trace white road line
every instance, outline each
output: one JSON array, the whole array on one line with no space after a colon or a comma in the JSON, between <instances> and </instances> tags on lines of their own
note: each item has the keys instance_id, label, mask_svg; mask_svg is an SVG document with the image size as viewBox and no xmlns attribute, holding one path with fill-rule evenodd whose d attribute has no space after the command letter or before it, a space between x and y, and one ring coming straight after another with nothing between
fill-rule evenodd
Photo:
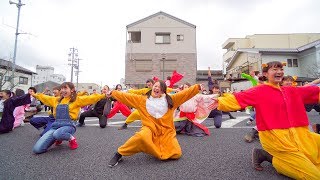
<instances>
[{"instance_id":1,"label":"white road line","mask_svg":"<svg viewBox=\"0 0 320 180\"><path fill-rule=\"evenodd\" d=\"M230 128L244 120L249 118L251 116L239 116L235 119L233 119L227 120L222 122L221 128Z\"/></svg>"}]
</instances>

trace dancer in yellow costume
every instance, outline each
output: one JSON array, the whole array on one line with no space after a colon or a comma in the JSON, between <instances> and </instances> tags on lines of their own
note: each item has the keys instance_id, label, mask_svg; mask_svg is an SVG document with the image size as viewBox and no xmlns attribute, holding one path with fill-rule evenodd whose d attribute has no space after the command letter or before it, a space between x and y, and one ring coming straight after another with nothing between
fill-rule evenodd
<instances>
[{"instance_id":1,"label":"dancer in yellow costume","mask_svg":"<svg viewBox=\"0 0 320 180\"><path fill-rule=\"evenodd\" d=\"M154 83L155 82L151 79L148 79L146 82L146 88L138 89L129 89L128 92L129 93L140 95L148 95L146 94L151 93L152 87ZM127 118L125 121L125 123L118 129L120 130L127 129L127 125L137 120L140 120L141 118L139 113L138 110L134 110ZM173 89L169 88L167 88L167 93L174 91Z\"/></svg>"},{"instance_id":2,"label":"dancer in yellow costume","mask_svg":"<svg viewBox=\"0 0 320 180\"><path fill-rule=\"evenodd\" d=\"M245 91L233 94L226 97L219 97L217 102L212 107L217 106L219 110L228 111L239 110L251 105L256 108L256 120L261 144L263 149L254 148L252 152L252 159L253 167L257 170L263 170L261 164L264 160L270 162L279 173L294 179L309 179L320 180L320 135L310 131L308 127L309 123L305 109L303 104L319 103L320 88L316 86L293 87L287 86L280 86L284 73L281 62L274 61L264 65L263 70L263 74L267 79L266 83L249 89Z\"/></svg>"},{"instance_id":3,"label":"dancer in yellow costume","mask_svg":"<svg viewBox=\"0 0 320 180\"><path fill-rule=\"evenodd\" d=\"M141 116L142 126L141 130L133 136L124 144L120 147L115 155L110 161L108 165L112 167L116 166L123 156L129 156L141 152L149 154L161 160L172 159L179 159L182 154L180 146L176 137L176 133L173 121L174 112L177 107L199 93L200 85L195 85L178 93L169 96L166 92L167 85L162 81L158 81L153 86L152 91L150 96L138 95L116 91L111 92L112 97L129 106L136 108Z\"/></svg>"}]
</instances>

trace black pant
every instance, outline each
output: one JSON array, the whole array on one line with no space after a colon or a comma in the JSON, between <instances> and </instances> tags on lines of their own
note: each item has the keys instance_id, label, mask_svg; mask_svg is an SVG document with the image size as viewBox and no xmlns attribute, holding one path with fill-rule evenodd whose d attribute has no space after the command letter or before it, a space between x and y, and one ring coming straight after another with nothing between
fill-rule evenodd
<instances>
[{"instance_id":1,"label":"black pant","mask_svg":"<svg viewBox=\"0 0 320 180\"><path fill-rule=\"evenodd\" d=\"M89 110L87 111L86 111L80 114L79 123L82 124L83 124L86 117L98 117L99 119L99 124L101 128L105 128L107 124L107 117L103 115L98 113L94 110Z\"/></svg>"},{"instance_id":2,"label":"black pant","mask_svg":"<svg viewBox=\"0 0 320 180\"><path fill-rule=\"evenodd\" d=\"M222 124L222 112L216 109L215 109L211 111L208 117L209 118L213 118L214 122L214 126L217 128L220 128Z\"/></svg>"},{"instance_id":3,"label":"black pant","mask_svg":"<svg viewBox=\"0 0 320 180\"><path fill-rule=\"evenodd\" d=\"M307 112L309 112L313 109L314 109L318 112L320 112L320 104L309 104L305 105L305 108Z\"/></svg>"}]
</instances>

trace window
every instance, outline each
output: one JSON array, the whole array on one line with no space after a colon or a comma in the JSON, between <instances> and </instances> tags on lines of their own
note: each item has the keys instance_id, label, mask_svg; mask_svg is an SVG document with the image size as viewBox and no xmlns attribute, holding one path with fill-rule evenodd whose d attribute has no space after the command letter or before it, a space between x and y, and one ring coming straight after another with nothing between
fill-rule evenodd
<instances>
[{"instance_id":1,"label":"window","mask_svg":"<svg viewBox=\"0 0 320 180\"><path fill-rule=\"evenodd\" d=\"M9 76L5 76L4 81L10 81L11 77Z\"/></svg>"},{"instance_id":2,"label":"window","mask_svg":"<svg viewBox=\"0 0 320 180\"><path fill-rule=\"evenodd\" d=\"M93 87L92 86L88 86L88 89L93 89Z\"/></svg>"},{"instance_id":3,"label":"window","mask_svg":"<svg viewBox=\"0 0 320 180\"><path fill-rule=\"evenodd\" d=\"M298 60L296 59L287 59L287 63L288 67L298 67Z\"/></svg>"},{"instance_id":4,"label":"window","mask_svg":"<svg viewBox=\"0 0 320 180\"><path fill-rule=\"evenodd\" d=\"M128 42L137 43L141 43L141 32L140 31L138 32L128 32L129 38L128 37Z\"/></svg>"},{"instance_id":5,"label":"window","mask_svg":"<svg viewBox=\"0 0 320 180\"><path fill-rule=\"evenodd\" d=\"M170 44L170 33L156 33L156 37L155 41L157 41L154 43L159 44Z\"/></svg>"},{"instance_id":6,"label":"window","mask_svg":"<svg viewBox=\"0 0 320 180\"><path fill-rule=\"evenodd\" d=\"M161 59L160 62L160 71L163 72L163 70L166 72L171 72L177 69L177 60L171 59ZM164 65L164 68L163 67Z\"/></svg>"},{"instance_id":7,"label":"window","mask_svg":"<svg viewBox=\"0 0 320 180\"><path fill-rule=\"evenodd\" d=\"M152 71L153 64L152 60L148 59L138 59L140 60L135 60L135 68L137 72L147 72Z\"/></svg>"},{"instance_id":8,"label":"window","mask_svg":"<svg viewBox=\"0 0 320 180\"><path fill-rule=\"evenodd\" d=\"M177 41L183 41L184 39L184 35L177 35Z\"/></svg>"},{"instance_id":9,"label":"window","mask_svg":"<svg viewBox=\"0 0 320 180\"><path fill-rule=\"evenodd\" d=\"M23 84L26 85L28 84L28 78L24 77L19 77L19 84Z\"/></svg>"},{"instance_id":10,"label":"window","mask_svg":"<svg viewBox=\"0 0 320 180\"><path fill-rule=\"evenodd\" d=\"M288 67L292 67L292 59L287 59L287 63Z\"/></svg>"},{"instance_id":11,"label":"window","mask_svg":"<svg viewBox=\"0 0 320 180\"><path fill-rule=\"evenodd\" d=\"M292 66L294 67L298 67L298 60L296 59L292 59Z\"/></svg>"}]
</instances>

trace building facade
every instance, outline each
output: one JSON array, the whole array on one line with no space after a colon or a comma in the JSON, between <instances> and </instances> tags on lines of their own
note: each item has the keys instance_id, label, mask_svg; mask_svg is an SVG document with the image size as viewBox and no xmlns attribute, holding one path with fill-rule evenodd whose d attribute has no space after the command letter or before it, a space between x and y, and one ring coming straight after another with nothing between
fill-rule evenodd
<instances>
[{"instance_id":1,"label":"building facade","mask_svg":"<svg viewBox=\"0 0 320 180\"><path fill-rule=\"evenodd\" d=\"M78 86L77 91L86 91L90 94L93 93L93 92L95 89L97 93L100 93L101 89L101 86L97 84L93 83L78 83Z\"/></svg>"},{"instance_id":2,"label":"building facade","mask_svg":"<svg viewBox=\"0 0 320 180\"><path fill-rule=\"evenodd\" d=\"M144 86L147 79L149 79L155 76L161 79L166 79L175 70L179 73L184 74L183 80L193 84L196 82L197 64L196 33L196 26L166 13L160 11L157 13L135 22L131 24L127 25L127 30L125 64L125 84L140 87Z\"/></svg>"},{"instance_id":3,"label":"building facade","mask_svg":"<svg viewBox=\"0 0 320 180\"><path fill-rule=\"evenodd\" d=\"M296 49L305 45L311 43L320 39L320 33L300 33L296 34L259 34L249 35L244 38L229 38L223 43L222 48L228 50L223 54L224 67L224 71L228 74L232 74L233 77L239 74L235 72L240 70L237 69L242 69L242 71L248 71L252 67L253 70L257 70L261 67L261 63L262 59L257 49L262 49L267 50L269 49L274 51L279 50L284 51L289 54Z\"/></svg>"},{"instance_id":4,"label":"building facade","mask_svg":"<svg viewBox=\"0 0 320 180\"><path fill-rule=\"evenodd\" d=\"M238 49L235 54L230 60L229 65L227 69L230 79L236 79L240 78L240 73L244 72L248 73L248 70L261 71L261 65L267 63L271 61L278 61L287 63L284 69L285 75L296 76L298 77L298 81L302 82L306 81L310 81L316 78L320 78L320 39L315 41L296 48L248 48ZM231 85L237 90L242 90L251 87L251 84L247 82L238 82Z\"/></svg>"},{"instance_id":5,"label":"building facade","mask_svg":"<svg viewBox=\"0 0 320 180\"><path fill-rule=\"evenodd\" d=\"M14 87L12 87L11 79L12 75L12 63L13 62L1 59L0 60L0 82L1 90L14 90L18 88L24 90L26 93L30 86L33 86L32 81L32 76L36 73L18 65L15 65L14 80Z\"/></svg>"},{"instance_id":6,"label":"building facade","mask_svg":"<svg viewBox=\"0 0 320 180\"><path fill-rule=\"evenodd\" d=\"M37 74L33 76L32 80L34 85L35 85L50 81L55 82L59 84L61 84L66 81L66 79L64 75L60 74L54 74L54 68L50 66L42 66L38 65L37 64L36 69Z\"/></svg>"}]
</instances>

